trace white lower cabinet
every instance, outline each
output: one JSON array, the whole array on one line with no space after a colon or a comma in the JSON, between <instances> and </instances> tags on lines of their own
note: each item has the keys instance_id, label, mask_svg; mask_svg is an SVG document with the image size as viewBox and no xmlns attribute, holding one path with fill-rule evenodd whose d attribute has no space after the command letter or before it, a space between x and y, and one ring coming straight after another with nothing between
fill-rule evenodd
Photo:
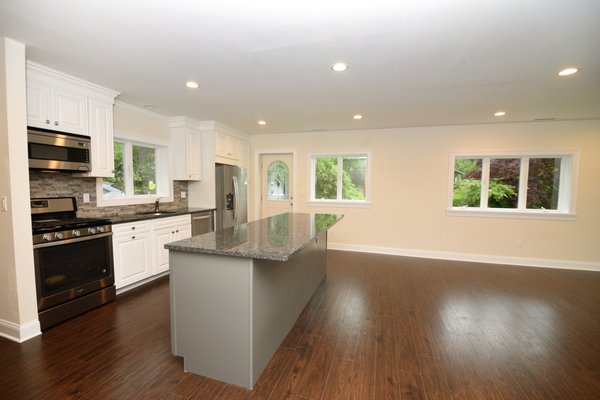
<instances>
[{"instance_id":1,"label":"white lower cabinet","mask_svg":"<svg viewBox=\"0 0 600 400\"><path fill-rule=\"evenodd\" d=\"M153 274L157 274L169 270L169 250L165 249L164 244L191 237L191 216L188 214L184 216L172 217L153 220L152 238L153 260Z\"/></svg>"},{"instance_id":2,"label":"white lower cabinet","mask_svg":"<svg viewBox=\"0 0 600 400\"><path fill-rule=\"evenodd\" d=\"M191 215L186 215L113 225L113 244L115 279L115 287L119 289L151 278L169 270L169 251L163 247L167 243L186 238L191 237Z\"/></svg>"},{"instance_id":3,"label":"white lower cabinet","mask_svg":"<svg viewBox=\"0 0 600 400\"><path fill-rule=\"evenodd\" d=\"M150 230L150 221L138 222L113 225L113 245L115 280L115 285L117 289L134 283L149 277L152 271L150 247L151 243Z\"/></svg>"}]
</instances>

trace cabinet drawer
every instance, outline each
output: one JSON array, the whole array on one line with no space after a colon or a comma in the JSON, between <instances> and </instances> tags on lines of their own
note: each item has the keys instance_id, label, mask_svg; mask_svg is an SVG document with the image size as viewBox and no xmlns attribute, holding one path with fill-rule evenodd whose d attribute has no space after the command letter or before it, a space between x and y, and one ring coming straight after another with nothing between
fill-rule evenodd
<instances>
[{"instance_id":1,"label":"cabinet drawer","mask_svg":"<svg viewBox=\"0 0 600 400\"><path fill-rule=\"evenodd\" d=\"M170 217L160 218L152 220L153 229L160 229L164 227L170 227L176 225L187 224L191 224L191 217L189 213L184 215Z\"/></svg>"},{"instance_id":2,"label":"cabinet drawer","mask_svg":"<svg viewBox=\"0 0 600 400\"><path fill-rule=\"evenodd\" d=\"M136 222L117 224L113 224L113 234L115 235L124 234L128 234L132 232L147 231L150 229L151 221L140 221Z\"/></svg>"}]
</instances>

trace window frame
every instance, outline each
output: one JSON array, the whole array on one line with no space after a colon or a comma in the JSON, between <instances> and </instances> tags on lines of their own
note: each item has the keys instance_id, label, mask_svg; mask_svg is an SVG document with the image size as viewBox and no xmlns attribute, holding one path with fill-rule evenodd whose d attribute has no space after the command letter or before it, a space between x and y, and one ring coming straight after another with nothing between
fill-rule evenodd
<instances>
[{"instance_id":1,"label":"window frame","mask_svg":"<svg viewBox=\"0 0 600 400\"><path fill-rule=\"evenodd\" d=\"M312 206L350 207L367 208L371 207L371 176L372 162L371 151L361 151L331 152L317 152L309 153L308 161L310 166L309 185L310 196L307 205ZM341 199L342 193L341 187L342 179L340 172L344 165L339 161L345 157L366 157L365 176L365 200L347 200ZM338 191L336 199L315 199L315 188L316 158L333 157L338 158L338 169L337 182Z\"/></svg>"},{"instance_id":2,"label":"window frame","mask_svg":"<svg viewBox=\"0 0 600 400\"><path fill-rule=\"evenodd\" d=\"M170 142L158 140L150 140L139 135L127 133L115 133L114 138L114 142L119 142L124 144L124 156L125 191L126 195L118 197L105 197L103 190L104 178L96 178L96 198L98 207L132 205L153 203L158 197L164 202L173 202L173 184L171 176L170 158L171 146ZM134 192L132 173L132 149L133 145L151 148L155 148L155 169L157 189L156 194L135 195Z\"/></svg>"},{"instance_id":3,"label":"window frame","mask_svg":"<svg viewBox=\"0 0 600 400\"><path fill-rule=\"evenodd\" d=\"M576 198L578 178L579 158L579 150L569 150L571 151L501 152L451 152L449 158L447 201L446 215L459 216L494 217L538 219L574 220L576 216ZM554 210L546 209L526 209L529 158L561 158L561 163L559 193L558 208ZM520 159L520 168L518 194L518 208L491 208L487 207L489 184L489 159L510 159ZM481 203L480 207L453 206L455 164L457 159L482 159L482 166Z\"/></svg>"}]
</instances>

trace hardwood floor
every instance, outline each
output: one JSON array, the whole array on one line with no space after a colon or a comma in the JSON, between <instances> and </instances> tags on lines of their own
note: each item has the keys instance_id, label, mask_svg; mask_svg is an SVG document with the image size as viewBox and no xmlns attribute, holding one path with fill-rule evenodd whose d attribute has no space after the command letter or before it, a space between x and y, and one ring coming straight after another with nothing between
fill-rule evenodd
<instances>
[{"instance_id":1,"label":"hardwood floor","mask_svg":"<svg viewBox=\"0 0 600 400\"><path fill-rule=\"evenodd\" d=\"M287 399L304 400L425 399L429 400L490 399L600 399L600 273L490 265L329 251L327 276L274 356L252 391L183 372L182 360L170 354L168 281L164 279L142 289L120 296L116 301L49 329L41 336L20 345L0 338L0 399L192 399L215 400Z\"/></svg>"}]
</instances>

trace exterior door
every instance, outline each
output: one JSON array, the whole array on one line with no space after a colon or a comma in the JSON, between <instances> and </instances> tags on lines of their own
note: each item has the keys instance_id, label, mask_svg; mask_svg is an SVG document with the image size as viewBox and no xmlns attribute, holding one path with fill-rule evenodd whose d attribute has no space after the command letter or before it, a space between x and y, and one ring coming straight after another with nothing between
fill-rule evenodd
<instances>
[{"instance_id":1,"label":"exterior door","mask_svg":"<svg viewBox=\"0 0 600 400\"><path fill-rule=\"evenodd\" d=\"M293 189L292 182L293 172L292 168L293 162L293 154L267 154L261 156L261 217L264 218L283 213L292 212L293 206Z\"/></svg>"}]
</instances>

